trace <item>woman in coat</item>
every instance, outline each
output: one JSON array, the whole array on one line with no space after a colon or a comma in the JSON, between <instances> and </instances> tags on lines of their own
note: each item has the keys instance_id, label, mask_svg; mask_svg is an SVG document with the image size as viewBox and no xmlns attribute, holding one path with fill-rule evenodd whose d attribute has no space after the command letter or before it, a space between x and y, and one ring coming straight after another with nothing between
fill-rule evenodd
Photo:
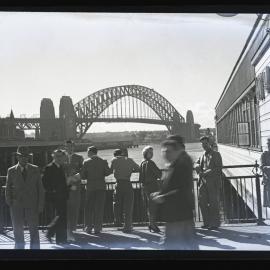
<instances>
[{"instance_id":1,"label":"woman in coat","mask_svg":"<svg viewBox=\"0 0 270 270\"><path fill-rule=\"evenodd\" d=\"M140 171L139 180L142 184L143 189L143 198L145 198L149 220L149 230L158 233L160 232L160 230L156 224L157 204L153 202L150 198L150 194L159 191L159 184L158 179L160 179L162 174L161 170L160 170L152 159L153 157L153 149L151 146L147 146L143 149L142 153L144 158L140 166Z\"/></svg>"}]
</instances>

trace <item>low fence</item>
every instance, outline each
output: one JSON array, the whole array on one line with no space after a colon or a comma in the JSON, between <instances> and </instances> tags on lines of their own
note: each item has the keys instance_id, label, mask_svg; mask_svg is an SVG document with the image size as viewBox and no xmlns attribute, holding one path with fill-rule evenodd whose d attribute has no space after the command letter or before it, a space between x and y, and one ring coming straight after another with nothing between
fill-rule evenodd
<instances>
[{"instance_id":1,"label":"low fence","mask_svg":"<svg viewBox=\"0 0 270 270\"><path fill-rule=\"evenodd\" d=\"M262 176L258 172L258 163L254 164L238 166L224 166L223 169L248 167L253 168L254 174L245 176L227 176L223 175L221 183L220 196L220 207L221 221L224 223L232 223L257 222L258 225L263 224L263 218L268 219L267 208L263 208L261 202L261 195L260 180ZM134 193L133 225L144 225L148 222L146 201L143 196L140 182L136 181L132 182ZM115 182L106 183L106 198L103 222L105 226L114 226L114 214L113 210L114 198ZM5 190L5 177L1 177L0 210L0 228L7 228L11 227L11 222L9 213L9 209L5 202L4 194ZM40 227L43 228L47 226L53 217L54 211L50 203L46 202L43 213L40 216ZM198 182L198 178L193 179L194 187L194 200L195 204L194 213L195 222L202 222L202 218L199 207L198 200L199 189ZM86 189L85 185L81 185L81 200L78 227L83 227L85 223L84 220L84 216ZM162 222L162 218L159 214L157 218L158 222Z\"/></svg>"},{"instance_id":2,"label":"low fence","mask_svg":"<svg viewBox=\"0 0 270 270\"><path fill-rule=\"evenodd\" d=\"M223 166L223 169L230 169L249 168L252 170L252 174L248 175L239 175L227 176L223 175L221 190L221 212L223 216L223 221L226 223L235 223L252 222L256 222L259 226L264 224L263 220L269 218L269 212L267 207L262 207L262 197L261 182L262 176L259 172L259 165L256 160L255 164L241 165L227 166Z\"/></svg>"}]
</instances>

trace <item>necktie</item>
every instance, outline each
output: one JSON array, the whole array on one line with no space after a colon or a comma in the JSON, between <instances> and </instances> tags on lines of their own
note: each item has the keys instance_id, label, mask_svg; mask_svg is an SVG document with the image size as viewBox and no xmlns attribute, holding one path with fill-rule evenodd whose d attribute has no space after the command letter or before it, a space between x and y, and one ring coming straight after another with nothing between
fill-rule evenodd
<instances>
[{"instance_id":1,"label":"necktie","mask_svg":"<svg viewBox=\"0 0 270 270\"><path fill-rule=\"evenodd\" d=\"M22 171L22 175L25 182L26 179L26 177L27 171L26 173L26 168L24 167Z\"/></svg>"}]
</instances>

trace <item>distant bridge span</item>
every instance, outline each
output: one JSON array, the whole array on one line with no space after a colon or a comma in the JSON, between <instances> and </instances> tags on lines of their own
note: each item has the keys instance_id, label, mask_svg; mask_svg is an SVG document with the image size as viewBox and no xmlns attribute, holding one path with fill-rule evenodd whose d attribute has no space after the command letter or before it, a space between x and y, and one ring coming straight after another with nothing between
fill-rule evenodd
<instances>
[{"instance_id":1,"label":"distant bridge span","mask_svg":"<svg viewBox=\"0 0 270 270\"><path fill-rule=\"evenodd\" d=\"M53 134L60 138L82 138L86 133L92 124L96 122L127 122L165 125L170 133L182 133L185 137L188 128L183 117L167 99L152 89L144 86L136 85L123 85L103 89L93 93L73 105L70 97L62 97L69 103L60 103L60 118L55 118L51 116L41 115L40 118L14 118L16 126L22 130L29 130L34 129L40 133L41 138L45 138L49 139ZM45 107L45 112L48 110Z\"/></svg>"},{"instance_id":2,"label":"distant bridge span","mask_svg":"<svg viewBox=\"0 0 270 270\"><path fill-rule=\"evenodd\" d=\"M152 89L144 86L136 85L123 85L121 86L110 87L97 91L86 97L74 105L74 109L76 114L76 124L79 137L83 136L94 122L135 122L144 123L165 125L171 133L173 131L173 127L179 123L184 123L185 120L170 102L164 97ZM115 103L119 106L114 106L113 118L109 112L106 117L102 117L102 113ZM146 105L157 115L155 116L147 115L147 110ZM140 116L138 116L138 100L139 102L139 111L141 107ZM144 103L143 107L141 103Z\"/></svg>"}]
</instances>

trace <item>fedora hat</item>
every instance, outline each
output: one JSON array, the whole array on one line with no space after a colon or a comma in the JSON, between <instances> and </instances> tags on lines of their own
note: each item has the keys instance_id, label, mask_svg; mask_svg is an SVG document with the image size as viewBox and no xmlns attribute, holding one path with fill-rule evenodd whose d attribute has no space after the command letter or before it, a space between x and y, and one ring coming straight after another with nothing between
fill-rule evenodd
<instances>
[{"instance_id":1,"label":"fedora hat","mask_svg":"<svg viewBox=\"0 0 270 270\"><path fill-rule=\"evenodd\" d=\"M25 146L19 146L17 149L17 150L16 154L20 156L32 156L33 154L30 150L30 148Z\"/></svg>"}]
</instances>

